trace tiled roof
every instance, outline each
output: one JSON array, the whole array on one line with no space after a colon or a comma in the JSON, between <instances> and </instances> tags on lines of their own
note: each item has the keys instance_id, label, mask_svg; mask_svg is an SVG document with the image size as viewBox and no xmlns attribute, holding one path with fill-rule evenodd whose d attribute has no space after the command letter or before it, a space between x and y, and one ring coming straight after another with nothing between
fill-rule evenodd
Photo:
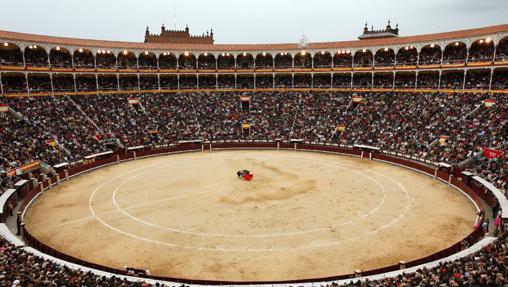
<instances>
[{"instance_id":1,"label":"tiled roof","mask_svg":"<svg viewBox=\"0 0 508 287\"><path fill-rule=\"evenodd\" d=\"M0 31L0 41L21 41L32 42L35 44L51 44L64 46L69 45L86 48L95 47L95 48L118 49L159 50L217 51L221 52L234 51L275 51L300 50L299 45L295 43L269 44L206 44L202 45L180 44L170 44L131 42L95 40L71 38L48 36L24 33L5 31ZM439 41L443 40L488 35L492 35L497 33L508 32L508 24L494 26L449 32L392 38L330 42L309 43L306 49L333 49L396 45L411 45L420 42Z\"/></svg>"}]
</instances>

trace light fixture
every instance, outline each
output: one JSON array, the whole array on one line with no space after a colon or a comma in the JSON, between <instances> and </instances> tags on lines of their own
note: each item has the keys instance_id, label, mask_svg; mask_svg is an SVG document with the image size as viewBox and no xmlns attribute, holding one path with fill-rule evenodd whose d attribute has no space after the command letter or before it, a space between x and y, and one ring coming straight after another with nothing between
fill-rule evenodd
<instances>
[{"instance_id":1,"label":"light fixture","mask_svg":"<svg viewBox=\"0 0 508 287\"><path fill-rule=\"evenodd\" d=\"M81 48L79 48L78 51L79 53L83 53L83 49Z\"/></svg>"},{"instance_id":2,"label":"light fixture","mask_svg":"<svg viewBox=\"0 0 508 287\"><path fill-rule=\"evenodd\" d=\"M430 47L433 48L435 47L435 44L431 44Z\"/></svg>"},{"instance_id":3,"label":"light fixture","mask_svg":"<svg viewBox=\"0 0 508 287\"><path fill-rule=\"evenodd\" d=\"M301 51L301 54L302 56L306 54L306 52L305 51Z\"/></svg>"},{"instance_id":4,"label":"light fixture","mask_svg":"<svg viewBox=\"0 0 508 287\"><path fill-rule=\"evenodd\" d=\"M385 46L384 51L387 52L388 50L387 46L386 48Z\"/></svg>"},{"instance_id":5,"label":"light fixture","mask_svg":"<svg viewBox=\"0 0 508 287\"><path fill-rule=\"evenodd\" d=\"M145 51L144 54L147 55L150 53L147 51Z\"/></svg>"},{"instance_id":6,"label":"light fixture","mask_svg":"<svg viewBox=\"0 0 508 287\"><path fill-rule=\"evenodd\" d=\"M243 55L244 56L248 55L244 52Z\"/></svg>"},{"instance_id":7,"label":"light fixture","mask_svg":"<svg viewBox=\"0 0 508 287\"><path fill-rule=\"evenodd\" d=\"M481 44L482 44L484 40L482 39L478 42Z\"/></svg>"},{"instance_id":8,"label":"light fixture","mask_svg":"<svg viewBox=\"0 0 508 287\"><path fill-rule=\"evenodd\" d=\"M485 42L488 43L490 43L491 39L492 38L486 38Z\"/></svg>"},{"instance_id":9,"label":"light fixture","mask_svg":"<svg viewBox=\"0 0 508 287\"><path fill-rule=\"evenodd\" d=\"M347 50L346 53L349 54L350 54L350 50Z\"/></svg>"},{"instance_id":10,"label":"light fixture","mask_svg":"<svg viewBox=\"0 0 508 287\"><path fill-rule=\"evenodd\" d=\"M189 56L189 52L187 51L185 52L184 53L185 56Z\"/></svg>"},{"instance_id":11,"label":"light fixture","mask_svg":"<svg viewBox=\"0 0 508 287\"><path fill-rule=\"evenodd\" d=\"M266 56L266 52L263 52L262 55L265 56Z\"/></svg>"},{"instance_id":12,"label":"light fixture","mask_svg":"<svg viewBox=\"0 0 508 287\"><path fill-rule=\"evenodd\" d=\"M455 46L459 46L459 42L455 42Z\"/></svg>"},{"instance_id":13,"label":"light fixture","mask_svg":"<svg viewBox=\"0 0 508 287\"><path fill-rule=\"evenodd\" d=\"M321 51L321 54L324 55L325 53L325 51Z\"/></svg>"},{"instance_id":14,"label":"light fixture","mask_svg":"<svg viewBox=\"0 0 508 287\"><path fill-rule=\"evenodd\" d=\"M205 51L204 56L207 57L208 55L207 51L206 53Z\"/></svg>"},{"instance_id":15,"label":"light fixture","mask_svg":"<svg viewBox=\"0 0 508 287\"><path fill-rule=\"evenodd\" d=\"M365 53L366 51L366 49L363 49L362 52Z\"/></svg>"},{"instance_id":16,"label":"light fixture","mask_svg":"<svg viewBox=\"0 0 508 287\"><path fill-rule=\"evenodd\" d=\"M107 54L110 54L111 53L110 50L107 50Z\"/></svg>"},{"instance_id":17,"label":"light fixture","mask_svg":"<svg viewBox=\"0 0 508 287\"><path fill-rule=\"evenodd\" d=\"M406 51L410 49L409 48L407 45L405 48Z\"/></svg>"},{"instance_id":18,"label":"light fixture","mask_svg":"<svg viewBox=\"0 0 508 287\"><path fill-rule=\"evenodd\" d=\"M3 46L7 47L9 45L6 41L4 44L3 42Z\"/></svg>"},{"instance_id":19,"label":"light fixture","mask_svg":"<svg viewBox=\"0 0 508 287\"><path fill-rule=\"evenodd\" d=\"M58 45L56 48L57 51L60 51L60 47Z\"/></svg>"}]
</instances>

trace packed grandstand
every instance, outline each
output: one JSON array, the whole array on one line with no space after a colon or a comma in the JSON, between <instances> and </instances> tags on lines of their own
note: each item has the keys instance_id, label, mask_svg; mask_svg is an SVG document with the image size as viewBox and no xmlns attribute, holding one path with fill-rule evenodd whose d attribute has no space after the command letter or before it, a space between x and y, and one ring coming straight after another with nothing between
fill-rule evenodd
<instances>
[{"instance_id":1,"label":"packed grandstand","mask_svg":"<svg viewBox=\"0 0 508 287\"><path fill-rule=\"evenodd\" d=\"M132 43L80 40L0 31L0 96L1 193L14 188L16 183L29 177L18 169L38 161L37 181L50 177L60 165L78 166L86 163L86 157L107 152L122 153L131 148L155 149L188 141L211 142L237 141L250 142L306 142L311 144L348 146L363 145L379 148L383 152L402 154L429 165L448 164L461 171L469 172L486 180L508 196L508 24L470 30L418 36L331 43L313 43L304 48L292 44L270 45L198 45ZM351 286L500 286L508 283L508 272L505 260L507 236L501 223L494 232L499 240L468 256L431 268L374 281L352 281ZM160 286L73 270L33 254L0 238L0 286ZM499 203L492 208L499 210Z\"/></svg>"}]
</instances>

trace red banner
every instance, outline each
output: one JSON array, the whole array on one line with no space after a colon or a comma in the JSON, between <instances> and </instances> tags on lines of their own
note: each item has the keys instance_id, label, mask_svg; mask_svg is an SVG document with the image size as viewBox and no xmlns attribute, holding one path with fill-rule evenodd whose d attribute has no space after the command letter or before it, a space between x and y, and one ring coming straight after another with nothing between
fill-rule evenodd
<instances>
[{"instance_id":1,"label":"red banner","mask_svg":"<svg viewBox=\"0 0 508 287\"><path fill-rule=\"evenodd\" d=\"M497 158L503 155L503 152L501 151L495 150L493 149L483 148L484 152L484 156L490 159L491 159Z\"/></svg>"}]
</instances>

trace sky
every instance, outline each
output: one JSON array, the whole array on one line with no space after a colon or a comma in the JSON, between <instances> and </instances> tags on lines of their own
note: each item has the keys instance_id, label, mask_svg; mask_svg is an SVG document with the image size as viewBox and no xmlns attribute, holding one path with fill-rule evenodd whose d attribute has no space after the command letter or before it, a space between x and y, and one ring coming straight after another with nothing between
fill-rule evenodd
<instances>
[{"instance_id":1,"label":"sky","mask_svg":"<svg viewBox=\"0 0 508 287\"><path fill-rule=\"evenodd\" d=\"M162 22L168 28L183 28L188 24L192 34L203 34L212 27L215 35L215 43L227 44L234 43L297 43L304 33L310 42L318 42L352 40L362 33L365 22L377 28L384 28L390 18L393 24L399 23L400 35L413 35L449 31L508 23L508 0L325 0L142 0L20 0L12 1L2 0L1 7L0 30L69 37L109 40L142 42L147 24L152 33L159 33Z\"/></svg>"}]
</instances>

